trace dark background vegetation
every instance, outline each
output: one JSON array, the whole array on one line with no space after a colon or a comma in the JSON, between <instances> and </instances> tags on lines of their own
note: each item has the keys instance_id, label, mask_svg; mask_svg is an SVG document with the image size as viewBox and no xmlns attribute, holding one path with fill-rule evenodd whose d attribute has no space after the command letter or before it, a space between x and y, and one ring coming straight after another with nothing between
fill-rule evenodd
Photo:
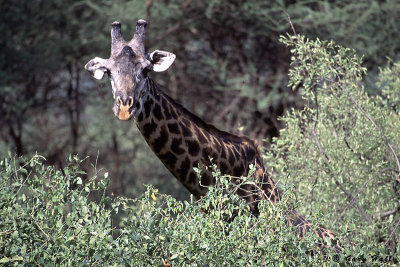
<instances>
[{"instance_id":1,"label":"dark background vegetation","mask_svg":"<svg viewBox=\"0 0 400 267\"><path fill-rule=\"evenodd\" d=\"M1 158L9 152L28 156L37 152L47 159L47 164L63 167L68 154L77 154L81 157L89 157L86 168L90 173L92 163L109 172L111 179L110 191L121 195L136 196L144 191L143 183L153 184L162 191L183 199L189 195L165 169L146 145L133 123L117 121L111 110L112 102L109 81L96 82L82 69L86 62L96 56L108 58L110 48L110 22L121 21L125 38L130 39L134 31L136 19L142 18L148 21L146 41L148 50L159 49L174 52L178 57L168 72L154 75L159 84L165 86L168 94L205 120L224 130L247 135L268 147L273 136L277 136L282 125L278 118L294 107L301 107L303 103L297 92L287 88L290 51L278 42L279 36L293 30L288 22L289 15L296 31L309 37L335 41L344 46L354 48L359 55L364 55L364 66L368 68L369 76L364 82L368 92L373 95L380 94L374 86L379 67L386 65L387 57L398 60L400 43L400 3L396 1L262 1L258 0L242 1L151 1L134 0L128 1L43 1L1 1L0 2L0 152Z\"/></svg>"}]
</instances>

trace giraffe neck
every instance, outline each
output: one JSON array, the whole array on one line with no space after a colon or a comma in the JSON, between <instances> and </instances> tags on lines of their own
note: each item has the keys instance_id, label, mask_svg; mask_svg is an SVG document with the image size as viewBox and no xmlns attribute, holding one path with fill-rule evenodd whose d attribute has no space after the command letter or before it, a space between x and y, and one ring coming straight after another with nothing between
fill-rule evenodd
<instances>
[{"instance_id":1,"label":"giraffe neck","mask_svg":"<svg viewBox=\"0 0 400 267\"><path fill-rule=\"evenodd\" d=\"M139 130L152 150L167 168L197 199L205 194L205 188L198 186L199 180L192 170L196 163L191 159L200 153L200 144L194 140L196 136L190 126L189 120L182 115L182 111L175 102L164 93L161 90L152 79L146 78L145 82L139 95L136 100L136 107L135 118L136 124Z\"/></svg>"},{"instance_id":2,"label":"giraffe neck","mask_svg":"<svg viewBox=\"0 0 400 267\"><path fill-rule=\"evenodd\" d=\"M219 130L213 126L206 123L177 103L162 91L153 80L147 78L135 99L135 120L138 128L153 151L173 175L197 198L204 196L208 186L214 183L210 170L204 167L216 164L223 174L231 175L235 177L246 176L249 170L249 164L255 164L256 170L254 176L256 184L246 184L239 187L236 193L248 203L253 214L258 215L258 202L262 199L267 199L275 204L280 200L281 194L274 182L265 170L261 158L253 141L243 136L236 136ZM314 230L312 224L294 210L288 210L286 215L290 224L300 227L298 233L301 238L307 231L312 231L320 238L328 237L334 239L337 235L322 227L318 227ZM199 179L192 168L200 165L203 169ZM339 251L341 246L338 240L333 247ZM318 245L321 250L325 245Z\"/></svg>"},{"instance_id":3,"label":"giraffe neck","mask_svg":"<svg viewBox=\"0 0 400 267\"><path fill-rule=\"evenodd\" d=\"M152 150L175 177L198 199L205 194L208 186L214 183L211 173L207 167L215 163L222 173L238 177L247 175L250 164L262 165L256 146L252 140L243 136L236 136L220 130L206 123L169 97L159 88L153 80L147 78L144 82L142 89L136 98L136 107L135 118L137 126ZM271 180L262 167L257 175L267 196L275 203L279 197L279 193ZM237 193L249 203L257 203L263 194L248 194L249 191L258 191L247 186L239 189ZM203 167L200 180L192 168Z\"/></svg>"}]
</instances>

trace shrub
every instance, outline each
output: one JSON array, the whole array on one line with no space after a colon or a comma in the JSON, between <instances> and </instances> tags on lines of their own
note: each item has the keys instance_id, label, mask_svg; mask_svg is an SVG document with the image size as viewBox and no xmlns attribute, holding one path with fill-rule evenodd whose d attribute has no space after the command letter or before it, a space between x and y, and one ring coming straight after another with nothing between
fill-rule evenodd
<instances>
[{"instance_id":1,"label":"shrub","mask_svg":"<svg viewBox=\"0 0 400 267\"><path fill-rule=\"evenodd\" d=\"M104 194L107 184L105 179L95 176L83 182L84 173L79 170L79 165L82 161L75 157L70 157L68 166L61 170L57 170L43 163L43 157L37 155L28 160L8 157L1 160L0 165L0 263L18 264L23 263L30 265L60 265L77 266L94 264L100 265L113 260L116 256L114 252L115 242L112 236L111 214L119 205L118 199L112 199ZM97 193L97 202L89 201L89 194Z\"/></svg>"},{"instance_id":2,"label":"shrub","mask_svg":"<svg viewBox=\"0 0 400 267\"><path fill-rule=\"evenodd\" d=\"M274 206L266 202L260 203L261 209L260 216L256 218L250 214L248 206L234 193L240 185L232 185L230 176L224 176L214 167L213 175L216 179L216 183L201 200L181 203L169 196L160 194L151 186L143 198L133 200L134 204L126 207L128 215L124 220L124 225L121 236L129 246L126 254L133 264L139 262L146 266L154 265L161 255L167 256L172 264L176 266L241 266L282 265L313 265L328 261L333 261L334 257L324 258L318 253L312 256L312 250L316 249L314 236L310 235L304 240L300 240L295 236L293 228L287 225L285 217L281 215L285 209L289 195L278 205ZM252 182L250 177L245 177L242 182L247 183Z\"/></svg>"},{"instance_id":3,"label":"shrub","mask_svg":"<svg viewBox=\"0 0 400 267\"><path fill-rule=\"evenodd\" d=\"M397 152L400 148L400 123L398 109L398 97L400 90L398 83L398 63L381 70L380 81L376 84L383 87L383 97L371 97L366 94L361 82L366 71L362 66L362 60L356 56L353 50L341 47L332 42L316 40L312 41L300 36L290 36L280 38L291 49L292 55L289 85L294 89L299 90L306 104L302 110L293 110L283 119L285 127L267 155L268 162L274 173L278 173L282 184L295 185L297 195L301 204L298 208L303 214L323 214L324 224L329 228L347 231L346 240L364 247L363 253L378 255L380 250L390 249L391 258L399 257L399 225L400 221L398 184L400 172L400 166Z\"/></svg>"},{"instance_id":4,"label":"shrub","mask_svg":"<svg viewBox=\"0 0 400 267\"><path fill-rule=\"evenodd\" d=\"M170 263L180 266L197 266L270 265L315 264L326 260L318 253L314 255L304 253L315 249L314 237L310 236L303 240L298 240L294 234L294 230L286 225L285 219L281 215L287 200L276 206L261 202L261 213L259 219L250 215L248 206L233 193L238 188L230 183L230 177L224 176L214 168L214 173L217 183L200 201L180 202L168 195L159 194L151 185L142 197L134 199L108 197L105 193L107 181L104 176L96 175L83 181L83 174L79 169L80 160L76 157L71 157L66 168L59 170L44 165L42 157L37 155L28 160L8 157L1 160L0 203L1 220L0 225L0 262L9 265L57 265L80 266L84 265L143 266L158 266L164 256L168 258ZM119 206L123 213L118 229L113 226L113 213L118 212ZM248 178L244 178L243 182L253 182Z\"/></svg>"}]
</instances>

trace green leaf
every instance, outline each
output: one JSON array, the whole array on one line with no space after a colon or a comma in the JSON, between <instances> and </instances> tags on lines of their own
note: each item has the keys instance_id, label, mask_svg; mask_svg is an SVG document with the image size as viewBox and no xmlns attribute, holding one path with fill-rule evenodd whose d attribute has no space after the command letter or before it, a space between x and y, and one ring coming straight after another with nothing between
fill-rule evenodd
<instances>
[{"instance_id":1,"label":"green leaf","mask_svg":"<svg viewBox=\"0 0 400 267\"><path fill-rule=\"evenodd\" d=\"M5 257L0 259L0 263L6 263L16 261L23 261L23 257L21 256L15 256L11 258L9 258Z\"/></svg>"}]
</instances>

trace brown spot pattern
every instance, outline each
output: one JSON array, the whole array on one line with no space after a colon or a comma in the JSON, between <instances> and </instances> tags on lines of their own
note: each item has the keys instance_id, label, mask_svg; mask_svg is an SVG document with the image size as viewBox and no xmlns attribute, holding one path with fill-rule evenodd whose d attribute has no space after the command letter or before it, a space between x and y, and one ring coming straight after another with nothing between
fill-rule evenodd
<instances>
[{"instance_id":1,"label":"brown spot pattern","mask_svg":"<svg viewBox=\"0 0 400 267\"><path fill-rule=\"evenodd\" d=\"M160 134L156 139L155 137L153 144L152 142L153 149L156 154L158 154L165 145L167 143L169 136L168 132L165 125L164 124L161 128Z\"/></svg>"},{"instance_id":2,"label":"brown spot pattern","mask_svg":"<svg viewBox=\"0 0 400 267\"><path fill-rule=\"evenodd\" d=\"M164 119L164 117L161 111L161 109L160 105L156 104L155 105L153 109L153 113L155 118L159 121Z\"/></svg>"}]
</instances>

